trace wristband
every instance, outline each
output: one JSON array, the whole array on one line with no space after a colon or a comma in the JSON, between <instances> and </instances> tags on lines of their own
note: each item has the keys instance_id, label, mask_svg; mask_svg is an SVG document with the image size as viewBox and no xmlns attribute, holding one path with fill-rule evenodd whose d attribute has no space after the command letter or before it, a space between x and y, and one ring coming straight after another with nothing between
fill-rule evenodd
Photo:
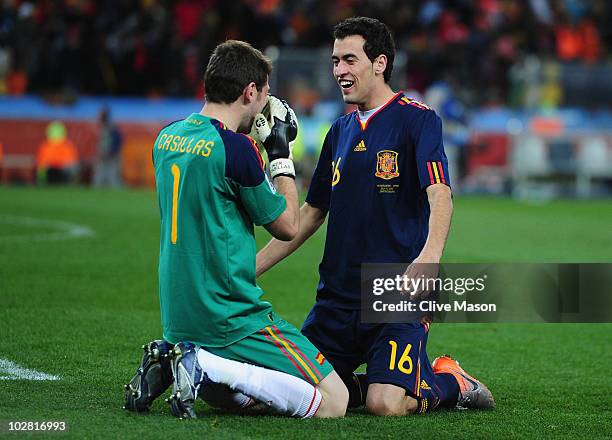
<instances>
[{"instance_id":1,"label":"wristband","mask_svg":"<svg viewBox=\"0 0 612 440\"><path fill-rule=\"evenodd\" d=\"M295 178L295 171L293 161L290 159L284 158L280 158L274 160L270 162L269 168L271 177L274 178L278 176L278 175L282 175L290 177Z\"/></svg>"}]
</instances>

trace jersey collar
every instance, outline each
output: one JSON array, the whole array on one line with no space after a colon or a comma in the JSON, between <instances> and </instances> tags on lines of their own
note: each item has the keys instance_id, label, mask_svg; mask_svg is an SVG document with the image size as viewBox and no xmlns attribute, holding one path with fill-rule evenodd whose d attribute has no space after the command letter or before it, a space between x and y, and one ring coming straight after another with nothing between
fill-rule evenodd
<instances>
[{"instance_id":1,"label":"jersey collar","mask_svg":"<svg viewBox=\"0 0 612 440\"><path fill-rule=\"evenodd\" d=\"M365 123L362 123L360 119L359 120L358 110L355 110L354 115L362 131L365 131L368 125L372 120L392 103L401 95L403 95L403 91L399 91L386 103L373 114L369 117Z\"/></svg>"},{"instance_id":2,"label":"jersey collar","mask_svg":"<svg viewBox=\"0 0 612 440\"><path fill-rule=\"evenodd\" d=\"M212 117L206 116L199 113L192 113L187 119L187 120L191 119L204 122L209 121L214 125L218 126L222 129L227 129L226 125L222 122L219 120Z\"/></svg>"}]
</instances>

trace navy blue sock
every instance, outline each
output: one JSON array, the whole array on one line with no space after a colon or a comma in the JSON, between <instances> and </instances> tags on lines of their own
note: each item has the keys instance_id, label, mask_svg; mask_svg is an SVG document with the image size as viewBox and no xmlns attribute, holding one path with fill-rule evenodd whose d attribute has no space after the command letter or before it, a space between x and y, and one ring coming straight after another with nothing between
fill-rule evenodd
<instances>
[{"instance_id":1,"label":"navy blue sock","mask_svg":"<svg viewBox=\"0 0 612 440\"><path fill-rule=\"evenodd\" d=\"M439 405L443 407L454 407L457 403L460 391L459 385L453 375L448 373L435 374L435 384L440 401Z\"/></svg>"},{"instance_id":2,"label":"navy blue sock","mask_svg":"<svg viewBox=\"0 0 612 440\"><path fill-rule=\"evenodd\" d=\"M349 392L349 397L348 408L354 408L359 407L365 404L368 386L368 381L366 373L353 373L349 375L342 375L341 377Z\"/></svg>"}]
</instances>

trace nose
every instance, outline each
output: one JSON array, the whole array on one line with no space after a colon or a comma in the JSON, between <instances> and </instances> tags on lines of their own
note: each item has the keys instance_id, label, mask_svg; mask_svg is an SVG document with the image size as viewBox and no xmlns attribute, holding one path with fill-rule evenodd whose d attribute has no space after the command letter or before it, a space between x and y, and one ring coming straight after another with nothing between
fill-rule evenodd
<instances>
[{"instance_id":1,"label":"nose","mask_svg":"<svg viewBox=\"0 0 612 440\"><path fill-rule=\"evenodd\" d=\"M334 65L334 67L333 72L335 77L341 77L346 74L348 73L347 65L343 61L339 61L337 65Z\"/></svg>"}]
</instances>

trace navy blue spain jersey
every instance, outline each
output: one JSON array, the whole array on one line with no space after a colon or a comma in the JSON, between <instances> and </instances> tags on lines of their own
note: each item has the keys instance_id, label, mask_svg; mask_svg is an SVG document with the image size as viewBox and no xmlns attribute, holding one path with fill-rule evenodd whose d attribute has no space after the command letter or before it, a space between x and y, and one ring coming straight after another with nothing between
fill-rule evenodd
<instances>
[{"instance_id":1,"label":"navy blue spain jersey","mask_svg":"<svg viewBox=\"0 0 612 440\"><path fill-rule=\"evenodd\" d=\"M428 234L429 206L425 188L436 183L450 185L447 161L443 146L441 120L432 109L399 93L362 124L356 111L340 117L332 125L326 136L320 157L305 202L329 213L324 254L319 268L320 280L316 298L334 300L338 305L353 309L359 309L361 267L363 263L410 263L422 250Z\"/></svg>"}]
</instances>

